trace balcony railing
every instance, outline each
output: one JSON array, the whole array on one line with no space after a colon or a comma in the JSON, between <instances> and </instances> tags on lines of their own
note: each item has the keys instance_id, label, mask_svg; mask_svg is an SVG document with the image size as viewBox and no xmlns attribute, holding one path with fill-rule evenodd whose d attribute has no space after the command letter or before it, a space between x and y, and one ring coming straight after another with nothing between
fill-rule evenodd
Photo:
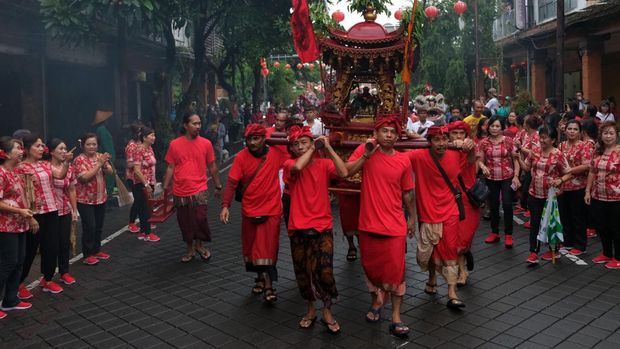
<instances>
[{"instance_id":1,"label":"balcony railing","mask_svg":"<svg viewBox=\"0 0 620 349\"><path fill-rule=\"evenodd\" d=\"M506 37L512 35L518 31L518 29L516 26L516 10L511 10L504 13L494 20L493 25L493 40L496 41Z\"/></svg>"}]
</instances>

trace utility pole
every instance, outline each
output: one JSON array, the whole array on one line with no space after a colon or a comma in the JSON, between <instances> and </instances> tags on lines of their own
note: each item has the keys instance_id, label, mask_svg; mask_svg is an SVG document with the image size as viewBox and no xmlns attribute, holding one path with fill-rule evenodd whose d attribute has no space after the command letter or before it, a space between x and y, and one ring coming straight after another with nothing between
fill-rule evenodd
<instances>
[{"instance_id":1,"label":"utility pole","mask_svg":"<svg viewBox=\"0 0 620 349\"><path fill-rule=\"evenodd\" d=\"M480 81L480 61L479 30L479 23L478 4L478 0L474 0L474 21L475 55L475 66L474 93L473 100L477 99L481 95L483 90L482 85Z\"/></svg>"},{"instance_id":2,"label":"utility pole","mask_svg":"<svg viewBox=\"0 0 620 349\"><path fill-rule=\"evenodd\" d=\"M563 106L564 102L564 85L563 66L564 44L565 15L564 14L565 4L564 0L556 0L556 13L557 11L556 19L557 23L556 30L556 53L555 92L555 96L560 106Z\"/></svg>"}]
</instances>

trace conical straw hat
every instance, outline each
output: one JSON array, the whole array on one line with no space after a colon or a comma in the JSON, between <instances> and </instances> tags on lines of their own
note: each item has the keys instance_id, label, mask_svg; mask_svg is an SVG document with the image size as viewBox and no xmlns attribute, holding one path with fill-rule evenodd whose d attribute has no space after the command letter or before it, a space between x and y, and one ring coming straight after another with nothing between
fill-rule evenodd
<instances>
[{"instance_id":1,"label":"conical straw hat","mask_svg":"<svg viewBox=\"0 0 620 349\"><path fill-rule=\"evenodd\" d=\"M113 113L114 112L109 111L105 111L97 110L96 113L95 118L92 124L93 125L99 124L100 123L108 119Z\"/></svg>"}]
</instances>

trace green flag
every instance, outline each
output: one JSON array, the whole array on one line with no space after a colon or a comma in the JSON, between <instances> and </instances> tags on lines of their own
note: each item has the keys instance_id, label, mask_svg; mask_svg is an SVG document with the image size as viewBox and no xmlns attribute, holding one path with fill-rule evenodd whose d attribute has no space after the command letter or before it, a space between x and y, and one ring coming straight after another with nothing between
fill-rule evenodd
<instances>
[{"instance_id":1,"label":"green flag","mask_svg":"<svg viewBox=\"0 0 620 349\"><path fill-rule=\"evenodd\" d=\"M540 228L538 235L538 240L549 245L553 251L564 241L562 229L563 229L560 218L556 193L557 195L557 189L553 187L550 187L542 216Z\"/></svg>"}]
</instances>

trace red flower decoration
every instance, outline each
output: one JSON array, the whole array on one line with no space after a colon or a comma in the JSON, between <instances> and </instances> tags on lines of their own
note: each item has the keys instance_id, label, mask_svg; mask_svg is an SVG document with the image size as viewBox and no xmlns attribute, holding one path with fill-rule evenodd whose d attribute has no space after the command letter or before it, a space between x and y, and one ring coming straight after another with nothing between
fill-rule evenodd
<instances>
[{"instance_id":1,"label":"red flower decoration","mask_svg":"<svg viewBox=\"0 0 620 349\"><path fill-rule=\"evenodd\" d=\"M8 155L4 150L0 149L0 159L5 160L9 159L8 158Z\"/></svg>"},{"instance_id":2,"label":"red flower decoration","mask_svg":"<svg viewBox=\"0 0 620 349\"><path fill-rule=\"evenodd\" d=\"M49 154L49 148L45 145L44 147L43 154L47 154L45 155Z\"/></svg>"}]
</instances>

